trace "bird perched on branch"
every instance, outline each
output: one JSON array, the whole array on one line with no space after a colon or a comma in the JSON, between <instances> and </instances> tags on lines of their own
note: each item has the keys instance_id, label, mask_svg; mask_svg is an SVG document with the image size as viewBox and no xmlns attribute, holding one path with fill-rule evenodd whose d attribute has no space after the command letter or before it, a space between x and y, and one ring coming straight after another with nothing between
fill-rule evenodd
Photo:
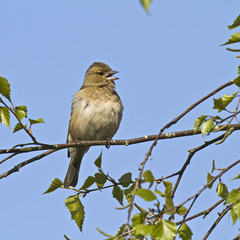
<instances>
[{"instance_id":1,"label":"bird perched on branch","mask_svg":"<svg viewBox=\"0 0 240 240\"><path fill-rule=\"evenodd\" d=\"M79 91L75 95L73 99L67 139L67 143L73 143L79 140L104 140L112 138L118 129L122 116L123 106L120 98L115 90L115 85L114 81L119 78L112 76L118 72L113 70L107 65L100 62L95 62L90 66L85 75L83 84ZM67 187L71 186L75 187L78 180L79 171L82 159L85 153L88 151L89 147L71 147L68 151L68 157L71 157L70 162L64 182L64 186Z\"/></svg>"}]
</instances>

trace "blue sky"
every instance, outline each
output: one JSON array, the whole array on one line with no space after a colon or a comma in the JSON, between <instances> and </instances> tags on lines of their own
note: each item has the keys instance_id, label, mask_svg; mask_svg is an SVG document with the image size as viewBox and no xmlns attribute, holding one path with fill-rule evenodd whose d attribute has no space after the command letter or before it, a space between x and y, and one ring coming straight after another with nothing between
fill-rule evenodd
<instances>
[{"instance_id":1,"label":"blue sky","mask_svg":"<svg viewBox=\"0 0 240 240\"><path fill-rule=\"evenodd\" d=\"M106 62L112 69L119 71L116 87L124 105L123 118L115 139L124 139L159 133L159 129L183 111L194 102L219 86L237 76L237 67L239 63L234 54L219 46L227 40L234 31L230 32L227 28L239 14L238 1L234 0L230 2L220 1L154 1L150 9L150 15L146 14L137 0L106 1L53 0L32 1L1 0L0 5L1 12L0 19L1 40L0 49L0 75L8 79L12 87L12 100L17 105L27 105L30 118L43 118L47 123L33 127L33 133L39 141L47 143L64 143L66 139L72 97L79 89L88 66L96 61ZM80 232L64 206L64 200L73 192L61 189L48 195L42 195L56 176L63 180L69 161L66 154L66 150L62 150L24 168L1 181L1 202L0 239L63 239L63 233L71 239L105 239L97 232L96 227L113 235L122 223L126 223L127 215L126 211L114 210L119 203L111 198L111 190L91 193L82 200L86 212L83 233ZM219 146L212 146L196 155L188 169L177 192L176 204L182 202L188 195L196 193L206 182L206 173L210 171L213 158L218 167L224 167L240 158L237 149L239 140L238 133L234 133L229 140ZM146 143L127 147L121 146L111 147L108 151L103 147L93 147L85 156L81 167L79 187L87 177L97 171L93 163L103 148L103 169L117 179L125 172L132 172L136 178L139 166L151 143ZM148 162L146 169L151 169L157 178L176 171L180 168L187 157L187 151L203 143L208 137L195 136L184 139L161 141L153 151L153 160ZM212 100L209 100L183 119L168 131L178 131L192 128L195 118L202 114L216 114L212 109ZM15 144L31 141L23 131L11 135L6 126L0 126L1 139L0 144L1 148L8 148ZM231 239L238 234L237 224L233 228L230 217L225 217L209 239ZM217 216L216 212L206 218L204 225L200 220L194 220L190 225L195 234L193 239L201 239ZM201 209L207 208L218 199L215 192L207 190L199 200L205 205ZM25 159L30 158L33 154L26 154L13 159L1 166L1 173ZM238 184L229 180L231 176L239 174L236 169L222 179L229 182L233 188ZM230 87L215 97L237 91L236 87ZM192 212L200 210L198 202Z\"/></svg>"}]
</instances>

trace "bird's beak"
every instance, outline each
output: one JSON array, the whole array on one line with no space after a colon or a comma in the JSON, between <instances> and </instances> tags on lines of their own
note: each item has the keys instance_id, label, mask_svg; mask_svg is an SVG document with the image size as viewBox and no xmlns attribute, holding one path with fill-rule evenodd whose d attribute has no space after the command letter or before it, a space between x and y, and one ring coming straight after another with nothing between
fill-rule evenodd
<instances>
[{"instance_id":1,"label":"bird's beak","mask_svg":"<svg viewBox=\"0 0 240 240\"><path fill-rule=\"evenodd\" d=\"M113 81L119 79L118 77L113 77L114 74L118 73L118 71L114 71L112 70L108 72L107 76L107 80Z\"/></svg>"}]
</instances>

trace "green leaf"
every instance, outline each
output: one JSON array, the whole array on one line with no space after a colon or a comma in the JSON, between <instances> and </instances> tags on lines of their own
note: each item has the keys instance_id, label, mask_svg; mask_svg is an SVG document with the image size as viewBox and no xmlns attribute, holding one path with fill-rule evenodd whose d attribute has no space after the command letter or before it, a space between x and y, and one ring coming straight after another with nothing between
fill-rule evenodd
<instances>
[{"instance_id":1,"label":"green leaf","mask_svg":"<svg viewBox=\"0 0 240 240\"><path fill-rule=\"evenodd\" d=\"M42 118L36 119L37 120L31 119L29 118L30 125L41 123L45 123L43 119Z\"/></svg>"},{"instance_id":2,"label":"green leaf","mask_svg":"<svg viewBox=\"0 0 240 240\"><path fill-rule=\"evenodd\" d=\"M5 125L9 127L10 130L10 113L8 108L4 107L0 107L0 122Z\"/></svg>"},{"instance_id":3,"label":"green leaf","mask_svg":"<svg viewBox=\"0 0 240 240\"><path fill-rule=\"evenodd\" d=\"M160 191L156 189L155 189L154 193L155 191L155 193L160 195L160 196L165 198L165 195Z\"/></svg>"},{"instance_id":4,"label":"green leaf","mask_svg":"<svg viewBox=\"0 0 240 240\"><path fill-rule=\"evenodd\" d=\"M132 181L131 176L132 178L132 173L128 172L128 173L123 174L118 180L120 184L124 187L128 187L129 185Z\"/></svg>"},{"instance_id":5,"label":"green leaf","mask_svg":"<svg viewBox=\"0 0 240 240\"><path fill-rule=\"evenodd\" d=\"M219 182L216 190L218 195L219 196L224 199L227 199L229 193L226 185L220 182Z\"/></svg>"},{"instance_id":6,"label":"green leaf","mask_svg":"<svg viewBox=\"0 0 240 240\"><path fill-rule=\"evenodd\" d=\"M14 108L14 112L17 117L20 121L25 117L27 117L27 107L23 105L22 106L18 106Z\"/></svg>"},{"instance_id":7,"label":"green leaf","mask_svg":"<svg viewBox=\"0 0 240 240\"><path fill-rule=\"evenodd\" d=\"M225 107L230 103L231 103L231 102L235 97L236 94L231 94L233 95L223 95L222 98L223 103Z\"/></svg>"},{"instance_id":8,"label":"green leaf","mask_svg":"<svg viewBox=\"0 0 240 240\"><path fill-rule=\"evenodd\" d=\"M207 116L205 115L201 115L201 116L196 119L195 118L194 125L194 133L196 133L199 128L202 124L204 120L205 120Z\"/></svg>"},{"instance_id":9,"label":"green leaf","mask_svg":"<svg viewBox=\"0 0 240 240\"><path fill-rule=\"evenodd\" d=\"M61 180L57 178L55 178L52 182L50 186L47 190L47 192L46 190L43 194L49 193L54 191L62 186L63 184Z\"/></svg>"},{"instance_id":10,"label":"green leaf","mask_svg":"<svg viewBox=\"0 0 240 240\"><path fill-rule=\"evenodd\" d=\"M13 133L14 133L24 128L22 126L20 123L17 123L14 128ZM25 128L27 128L27 125L24 125Z\"/></svg>"},{"instance_id":11,"label":"green leaf","mask_svg":"<svg viewBox=\"0 0 240 240\"><path fill-rule=\"evenodd\" d=\"M141 3L144 8L146 12L149 12L149 8L152 1L153 0L141 0Z\"/></svg>"},{"instance_id":12,"label":"green leaf","mask_svg":"<svg viewBox=\"0 0 240 240\"><path fill-rule=\"evenodd\" d=\"M182 240L191 240L192 238L193 233L192 232L191 230L186 223L183 223L180 229L179 230L179 235L181 239L182 237Z\"/></svg>"},{"instance_id":13,"label":"green leaf","mask_svg":"<svg viewBox=\"0 0 240 240\"><path fill-rule=\"evenodd\" d=\"M135 226L134 229L134 233L136 236L141 235L146 236L150 234L151 234L152 230L153 230L154 226L150 225L139 224Z\"/></svg>"},{"instance_id":14,"label":"green leaf","mask_svg":"<svg viewBox=\"0 0 240 240\"><path fill-rule=\"evenodd\" d=\"M79 198L78 194L75 195L71 196L66 199L65 201L65 205L68 209L71 215L71 218L75 221L78 226L81 232L85 215L84 207L81 202Z\"/></svg>"},{"instance_id":15,"label":"green leaf","mask_svg":"<svg viewBox=\"0 0 240 240\"><path fill-rule=\"evenodd\" d=\"M143 173L144 181L146 182L150 182L149 189L150 189L153 184L154 181L154 177L151 171L149 170L148 170Z\"/></svg>"},{"instance_id":16,"label":"green leaf","mask_svg":"<svg viewBox=\"0 0 240 240\"><path fill-rule=\"evenodd\" d=\"M177 227L176 223L174 223L170 221L162 219L162 220L159 224L155 225L155 226L151 234L151 237L157 240L174 240L177 234Z\"/></svg>"},{"instance_id":17,"label":"green leaf","mask_svg":"<svg viewBox=\"0 0 240 240\"><path fill-rule=\"evenodd\" d=\"M202 136L206 135L205 134L210 132L214 127L214 123L212 118L210 119L209 119L202 124L201 128Z\"/></svg>"},{"instance_id":18,"label":"green leaf","mask_svg":"<svg viewBox=\"0 0 240 240\"><path fill-rule=\"evenodd\" d=\"M133 194L135 194L142 198L146 201L152 201L157 199L156 196L151 190L147 189L140 189L138 190L133 192Z\"/></svg>"},{"instance_id":19,"label":"green leaf","mask_svg":"<svg viewBox=\"0 0 240 240\"><path fill-rule=\"evenodd\" d=\"M134 206L142 213L148 213L148 211L141 207L135 203L134 202Z\"/></svg>"},{"instance_id":20,"label":"green leaf","mask_svg":"<svg viewBox=\"0 0 240 240\"><path fill-rule=\"evenodd\" d=\"M213 179L215 178L209 173L207 173L207 183L208 183ZM210 189L211 189L214 182L213 182L207 187Z\"/></svg>"},{"instance_id":21,"label":"green leaf","mask_svg":"<svg viewBox=\"0 0 240 240\"><path fill-rule=\"evenodd\" d=\"M187 209L183 206L181 206L181 207L177 209L177 214L182 215L186 213L187 211Z\"/></svg>"},{"instance_id":22,"label":"green leaf","mask_svg":"<svg viewBox=\"0 0 240 240\"><path fill-rule=\"evenodd\" d=\"M240 220L240 201L239 201L234 204L233 205L231 210L231 214L233 222L233 224L235 224L237 219L239 218Z\"/></svg>"},{"instance_id":23,"label":"green leaf","mask_svg":"<svg viewBox=\"0 0 240 240\"><path fill-rule=\"evenodd\" d=\"M136 225L143 224L146 218L147 214L148 213L137 213L139 214L135 214L132 218L132 226L135 227Z\"/></svg>"},{"instance_id":24,"label":"green leaf","mask_svg":"<svg viewBox=\"0 0 240 240\"><path fill-rule=\"evenodd\" d=\"M218 99L213 98L214 102L214 104L213 109L217 109L218 111L219 112L223 110L225 110L225 106L223 102L222 98L218 98Z\"/></svg>"},{"instance_id":25,"label":"green leaf","mask_svg":"<svg viewBox=\"0 0 240 240\"><path fill-rule=\"evenodd\" d=\"M102 151L99 156L95 161L94 164L99 168L101 168L102 160Z\"/></svg>"},{"instance_id":26,"label":"green leaf","mask_svg":"<svg viewBox=\"0 0 240 240\"><path fill-rule=\"evenodd\" d=\"M230 203L234 203L233 204L239 201L240 199L240 191L237 189L233 189L229 194L227 200L226 199L226 204Z\"/></svg>"},{"instance_id":27,"label":"green leaf","mask_svg":"<svg viewBox=\"0 0 240 240\"><path fill-rule=\"evenodd\" d=\"M10 91L11 93L10 85L7 79L3 77L0 76L0 94L5 97L11 102Z\"/></svg>"},{"instance_id":28,"label":"green leaf","mask_svg":"<svg viewBox=\"0 0 240 240\"><path fill-rule=\"evenodd\" d=\"M228 26L229 30L233 29L239 26L240 26L240 15L234 20L233 24Z\"/></svg>"},{"instance_id":29,"label":"green leaf","mask_svg":"<svg viewBox=\"0 0 240 240\"><path fill-rule=\"evenodd\" d=\"M95 178L92 176L88 176L84 183L80 189L86 189L90 187L90 185L91 187L94 182L95 182Z\"/></svg>"},{"instance_id":30,"label":"green leaf","mask_svg":"<svg viewBox=\"0 0 240 240\"><path fill-rule=\"evenodd\" d=\"M232 35L231 36L230 40L229 38L227 42L219 46L222 46L235 43L240 42L240 33L236 33L238 32L235 33Z\"/></svg>"},{"instance_id":31,"label":"green leaf","mask_svg":"<svg viewBox=\"0 0 240 240\"><path fill-rule=\"evenodd\" d=\"M238 176L231 179L233 180L240 179L240 174L238 174Z\"/></svg>"},{"instance_id":32,"label":"green leaf","mask_svg":"<svg viewBox=\"0 0 240 240\"><path fill-rule=\"evenodd\" d=\"M112 193L113 197L118 200L118 201L123 207L123 190L117 185L116 184L113 188Z\"/></svg>"},{"instance_id":33,"label":"green leaf","mask_svg":"<svg viewBox=\"0 0 240 240\"><path fill-rule=\"evenodd\" d=\"M98 187L101 187L106 183L107 179L107 175L106 175L102 173L97 173L93 176L95 176L95 182L96 182Z\"/></svg>"},{"instance_id":34,"label":"green leaf","mask_svg":"<svg viewBox=\"0 0 240 240\"><path fill-rule=\"evenodd\" d=\"M171 195L172 187L172 183L168 181L163 181L163 183L165 187L165 196L170 196Z\"/></svg>"},{"instance_id":35,"label":"green leaf","mask_svg":"<svg viewBox=\"0 0 240 240\"><path fill-rule=\"evenodd\" d=\"M240 76L239 76L233 80L234 84L238 86L239 88L240 86Z\"/></svg>"},{"instance_id":36,"label":"green leaf","mask_svg":"<svg viewBox=\"0 0 240 240\"><path fill-rule=\"evenodd\" d=\"M212 174L216 168L215 165L215 161L214 159L212 163L212 167L211 174Z\"/></svg>"},{"instance_id":37,"label":"green leaf","mask_svg":"<svg viewBox=\"0 0 240 240\"><path fill-rule=\"evenodd\" d=\"M127 201L130 202L132 198L132 192L133 192L135 187L135 183L133 183L130 187L124 190L124 194L126 198Z\"/></svg>"}]
</instances>

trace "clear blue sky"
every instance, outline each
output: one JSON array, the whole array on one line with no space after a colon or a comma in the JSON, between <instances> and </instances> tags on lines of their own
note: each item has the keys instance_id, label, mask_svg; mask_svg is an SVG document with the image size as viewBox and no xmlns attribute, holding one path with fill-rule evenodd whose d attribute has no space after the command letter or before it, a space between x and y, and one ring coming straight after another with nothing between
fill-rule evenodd
<instances>
[{"instance_id":1,"label":"clear blue sky","mask_svg":"<svg viewBox=\"0 0 240 240\"><path fill-rule=\"evenodd\" d=\"M30 118L44 118L46 124L33 126L33 132L39 141L47 143L64 143L66 139L72 96L81 86L83 77L89 65L96 61L103 61L119 72L119 80L116 87L125 107L123 118L115 139L133 138L150 134L157 134L160 128L179 114L194 102L220 85L237 76L238 61L233 54L218 46L227 40L234 31L230 32L226 29L239 14L239 1L233 0L228 2L224 1L154 1L150 9L150 16L145 13L137 0L99 1L61 0L41 1L23 0L1 0L0 29L1 34L0 55L0 75L8 79L12 87L12 100L17 105L27 105ZM0 222L0 239L63 239L65 233L71 240L80 239L105 239L97 232L96 227L113 235L122 223L126 222L127 212L114 209L120 204L111 198L111 190L92 193L82 200L86 212L83 233L78 230L63 202L73 192L61 189L48 195L42 195L56 176L63 180L69 162L65 149L25 167L5 179L1 179ZM206 182L206 173L211 170L212 159L215 159L217 167L225 167L239 158L239 133L235 134L221 146L213 146L196 155L188 169L177 192L176 204L182 202L190 194L196 193ZM121 146L111 147L108 151L103 147L94 147L84 157L80 174L79 187L87 177L95 173L96 169L93 163L103 148L103 169L117 179L125 172L132 172L137 177L138 167L151 143L147 143L128 147ZM184 139L161 141L153 151L153 160L148 162L146 169L151 169L157 178L176 171L180 168L187 157L187 151L203 143L208 137L195 136ZM168 131L191 129L195 118L202 114L211 114L212 100L208 100ZM231 220L227 215L221 222L209 239L231 239L238 234L239 221L233 228ZM12 135L6 126L0 126L0 148L8 148L17 143L30 142L29 138L23 131ZM218 215L216 210L212 215L207 217L205 223L196 219L189 225L195 233L193 239L201 239ZM210 207L218 198L215 192L207 190L199 199L205 205L201 207L197 202L192 213ZM1 173L25 159L31 158L31 153L14 158L1 166ZM230 176L237 175L238 171L234 170L224 177L224 181L229 181ZM235 86L221 92L218 96L236 91ZM238 183L230 181L234 188Z\"/></svg>"}]
</instances>

